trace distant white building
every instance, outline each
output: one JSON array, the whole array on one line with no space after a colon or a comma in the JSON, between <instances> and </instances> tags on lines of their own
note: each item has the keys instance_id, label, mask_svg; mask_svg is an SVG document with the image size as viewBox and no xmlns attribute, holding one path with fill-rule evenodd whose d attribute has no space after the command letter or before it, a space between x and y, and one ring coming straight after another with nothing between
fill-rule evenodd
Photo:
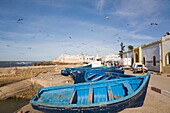
<instances>
[{"instance_id":1,"label":"distant white building","mask_svg":"<svg viewBox=\"0 0 170 113\"><path fill-rule=\"evenodd\" d=\"M85 56L81 55L73 55L67 54L63 54L61 55L57 58L53 60L53 62L57 62L68 63L83 63L85 59Z\"/></svg>"},{"instance_id":2,"label":"distant white building","mask_svg":"<svg viewBox=\"0 0 170 113\"><path fill-rule=\"evenodd\" d=\"M107 62L108 61L112 61L112 62L116 61L120 61L121 58L120 55L110 54L108 55L107 55L104 57L103 57L102 61Z\"/></svg>"},{"instance_id":3,"label":"distant white building","mask_svg":"<svg viewBox=\"0 0 170 113\"><path fill-rule=\"evenodd\" d=\"M97 58L99 58L99 56L95 57L97 56L80 55L73 55L67 54L63 54L61 55L57 58L51 61L55 62L70 63L84 63L84 62L88 63L96 61Z\"/></svg>"}]
</instances>

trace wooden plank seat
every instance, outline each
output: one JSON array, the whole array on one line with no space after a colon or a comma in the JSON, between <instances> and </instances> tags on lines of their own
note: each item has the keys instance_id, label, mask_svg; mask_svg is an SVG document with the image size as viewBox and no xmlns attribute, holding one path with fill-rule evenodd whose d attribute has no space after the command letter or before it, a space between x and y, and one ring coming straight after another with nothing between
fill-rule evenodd
<instances>
[{"instance_id":1,"label":"wooden plank seat","mask_svg":"<svg viewBox=\"0 0 170 113\"><path fill-rule=\"evenodd\" d=\"M104 77L104 75L101 75L97 77L92 80L93 81L97 81Z\"/></svg>"},{"instance_id":2,"label":"wooden plank seat","mask_svg":"<svg viewBox=\"0 0 170 113\"><path fill-rule=\"evenodd\" d=\"M127 90L128 95L133 93L135 91L131 88L133 87L128 83L130 82L125 82L124 81L123 86L126 87L128 91Z\"/></svg>"}]
</instances>

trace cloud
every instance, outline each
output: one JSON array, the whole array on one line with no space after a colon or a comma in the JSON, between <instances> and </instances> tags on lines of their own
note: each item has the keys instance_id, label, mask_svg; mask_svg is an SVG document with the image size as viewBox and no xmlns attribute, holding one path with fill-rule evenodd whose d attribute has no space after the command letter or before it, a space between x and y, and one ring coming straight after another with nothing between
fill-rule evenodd
<instances>
[{"instance_id":1,"label":"cloud","mask_svg":"<svg viewBox=\"0 0 170 113\"><path fill-rule=\"evenodd\" d=\"M100 14L101 13L104 5L105 4L105 0L97 0L96 2L97 12L98 10Z\"/></svg>"},{"instance_id":2,"label":"cloud","mask_svg":"<svg viewBox=\"0 0 170 113\"><path fill-rule=\"evenodd\" d=\"M159 12L160 6L161 4L159 0L130 0L126 1L122 0L121 4L119 5L121 6L117 6L117 12L116 10L115 15L117 15L125 17L132 17L134 18L144 16L148 16L153 14Z\"/></svg>"}]
</instances>

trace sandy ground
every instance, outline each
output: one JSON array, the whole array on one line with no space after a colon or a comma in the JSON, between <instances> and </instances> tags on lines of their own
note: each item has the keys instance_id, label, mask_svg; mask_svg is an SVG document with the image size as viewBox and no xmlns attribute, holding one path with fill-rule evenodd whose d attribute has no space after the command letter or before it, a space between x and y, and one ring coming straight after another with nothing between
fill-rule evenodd
<instances>
[{"instance_id":1,"label":"sandy ground","mask_svg":"<svg viewBox=\"0 0 170 113\"><path fill-rule=\"evenodd\" d=\"M159 112L164 113L170 113L170 98L161 94L157 93L153 91L148 88L147 93L145 100L145 101L142 107L134 108L129 108L125 109L119 113L161 113ZM23 112L21 113L43 113L39 111L33 109L30 104L29 104L25 106L18 111L18 113L21 111ZM159 77L158 75L158 79L156 75L156 79L154 79L155 77L154 75L152 79L152 76L150 81L149 84L149 85L154 84L156 84L161 87L159 84L163 84L158 82L157 82L157 78L158 80L159 82ZM53 75L48 75L46 78L44 75L42 79L46 79L55 76ZM54 78L56 81L56 79L61 80L62 78L62 76ZM130 71L128 71L125 73L132 74L132 72ZM69 80L68 79L64 77L65 80ZM165 78L166 80L170 78ZM169 88L169 86L168 86L165 88ZM137 75L142 75L140 74L139 74ZM39 76L40 78L42 77L40 76Z\"/></svg>"}]
</instances>

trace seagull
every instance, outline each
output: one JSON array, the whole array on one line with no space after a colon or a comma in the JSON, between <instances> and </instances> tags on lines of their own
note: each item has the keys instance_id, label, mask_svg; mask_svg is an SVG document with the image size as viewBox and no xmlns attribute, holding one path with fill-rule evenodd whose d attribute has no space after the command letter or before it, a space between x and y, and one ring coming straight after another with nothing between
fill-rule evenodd
<instances>
[{"instance_id":1,"label":"seagull","mask_svg":"<svg viewBox=\"0 0 170 113\"><path fill-rule=\"evenodd\" d=\"M70 82L68 81L67 79L66 84Z\"/></svg>"},{"instance_id":2,"label":"seagull","mask_svg":"<svg viewBox=\"0 0 170 113\"><path fill-rule=\"evenodd\" d=\"M150 23L150 25L159 25L156 23Z\"/></svg>"},{"instance_id":3,"label":"seagull","mask_svg":"<svg viewBox=\"0 0 170 113\"><path fill-rule=\"evenodd\" d=\"M51 78L50 76L50 80L53 80L52 76Z\"/></svg>"},{"instance_id":4,"label":"seagull","mask_svg":"<svg viewBox=\"0 0 170 113\"><path fill-rule=\"evenodd\" d=\"M109 16L105 16L106 19L109 19Z\"/></svg>"},{"instance_id":5,"label":"seagull","mask_svg":"<svg viewBox=\"0 0 170 113\"><path fill-rule=\"evenodd\" d=\"M16 21L22 21L24 19L21 18Z\"/></svg>"},{"instance_id":6,"label":"seagull","mask_svg":"<svg viewBox=\"0 0 170 113\"><path fill-rule=\"evenodd\" d=\"M73 37L69 36L70 39Z\"/></svg>"},{"instance_id":7,"label":"seagull","mask_svg":"<svg viewBox=\"0 0 170 113\"><path fill-rule=\"evenodd\" d=\"M19 19L18 19L16 23L23 24L21 21L24 19L21 18Z\"/></svg>"}]
</instances>

